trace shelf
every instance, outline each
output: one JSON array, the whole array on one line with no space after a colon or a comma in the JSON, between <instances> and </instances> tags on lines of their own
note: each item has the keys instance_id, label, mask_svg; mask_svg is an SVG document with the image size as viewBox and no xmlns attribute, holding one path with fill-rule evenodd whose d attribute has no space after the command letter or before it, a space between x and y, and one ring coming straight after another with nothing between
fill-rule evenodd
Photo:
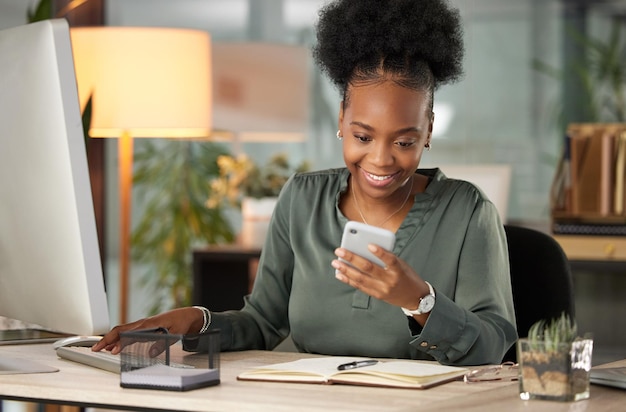
<instances>
[{"instance_id":1,"label":"shelf","mask_svg":"<svg viewBox=\"0 0 626 412\"><path fill-rule=\"evenodd\" d=\"M559 243L564 250L569 260L574 261L626 262L626 237L585 236L583 235L553 235L554 239Z\"/></svg>"}]
</instances>

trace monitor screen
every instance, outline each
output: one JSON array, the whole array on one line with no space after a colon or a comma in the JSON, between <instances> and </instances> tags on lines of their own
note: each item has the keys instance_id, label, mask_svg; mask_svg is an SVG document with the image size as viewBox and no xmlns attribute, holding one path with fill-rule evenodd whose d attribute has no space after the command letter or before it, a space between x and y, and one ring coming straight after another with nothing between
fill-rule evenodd
<instances>
[{"instance_id":1,"label":"monitor screen","mask_svg":"<svg viewBox=\"0 0 626 412\"><path fill-rule=\"evenodd\" d=\"M85 146L68 24L64 19L43 21L0 31L0 316L36 325L46 330L82 335L103 334L110 326L91 192Z\"/></svg>"}]
</instances>

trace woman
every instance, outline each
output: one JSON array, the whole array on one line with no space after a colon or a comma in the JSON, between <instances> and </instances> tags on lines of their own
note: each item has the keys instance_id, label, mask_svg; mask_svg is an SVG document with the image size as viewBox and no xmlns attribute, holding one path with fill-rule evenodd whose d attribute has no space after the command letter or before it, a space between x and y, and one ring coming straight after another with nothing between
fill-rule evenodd
<instances>
[{"instance_id":1,"label":"woman","mask_svg":"<svg viewBox=\"0 0 626 412\"><path fill-rule=\"evenodd\" d=\"M498 363L516 338L505 234L494 205L470 183L448 179L437 169L417 169L424 149L430 149L434 115L432 111L435 88L460 77L463 46L458 11L449 8L445 0L348 0L332 2L321 10L318 26L318 44L313 52L317 62L342 93L337 136L343 147L345 168L293 175L281 192L262 254L254 287L242 310L212 313L202 308L183 308L114 328L93 349L119 351L119 331L162 326L174 333L196 333L209 327L221 329L222 350L272 349L290 334L297 349L304 352L375 357L434 359L444 364L468 365ZM385 263L384 268L338 247L345 223L352 219L396 232L396 244L392 252L372 245L370 250Z\"/></svg>"}]
</instances>

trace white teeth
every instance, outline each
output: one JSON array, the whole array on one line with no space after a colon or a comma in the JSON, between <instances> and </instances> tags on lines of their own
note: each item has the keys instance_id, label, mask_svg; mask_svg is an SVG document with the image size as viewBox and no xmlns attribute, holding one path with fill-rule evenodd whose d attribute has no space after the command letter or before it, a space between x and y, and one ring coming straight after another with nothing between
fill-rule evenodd
<instances>
[{"instance_id":1,"label":"white teeth","mask_svg":"<svg viewBox=\"0 0 626 412\"><path fill-rule=\"evenodd\" d=\"M374 180L382 181L387 179L391 177L391 175L381 176L374 175L366 172L369 177L370 177Z\"/></svg>"}]
</instances>

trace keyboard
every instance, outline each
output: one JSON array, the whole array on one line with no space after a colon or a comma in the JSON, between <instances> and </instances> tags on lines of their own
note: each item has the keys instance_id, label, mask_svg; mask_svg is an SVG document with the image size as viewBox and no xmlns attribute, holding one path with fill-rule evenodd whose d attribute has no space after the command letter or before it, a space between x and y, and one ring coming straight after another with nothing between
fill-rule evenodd
<instances>
[{"instance_id":1,"label":"keyboard","mask_svg":"<svg viewBox=\"0 0 626 412\"><path fill-rule=\"evenodd\" d=\"M61 358L69 360L93 367L120 374L121 356L112 354L109 352L104 351L96 352L92 351L90 347L74 346L67 346L65 347L60 347L56 349L57 355ZM181 368L194 368L193 366L184 364L174 363L170 363L170 366Z\"/></svg>"}]
</instances>

